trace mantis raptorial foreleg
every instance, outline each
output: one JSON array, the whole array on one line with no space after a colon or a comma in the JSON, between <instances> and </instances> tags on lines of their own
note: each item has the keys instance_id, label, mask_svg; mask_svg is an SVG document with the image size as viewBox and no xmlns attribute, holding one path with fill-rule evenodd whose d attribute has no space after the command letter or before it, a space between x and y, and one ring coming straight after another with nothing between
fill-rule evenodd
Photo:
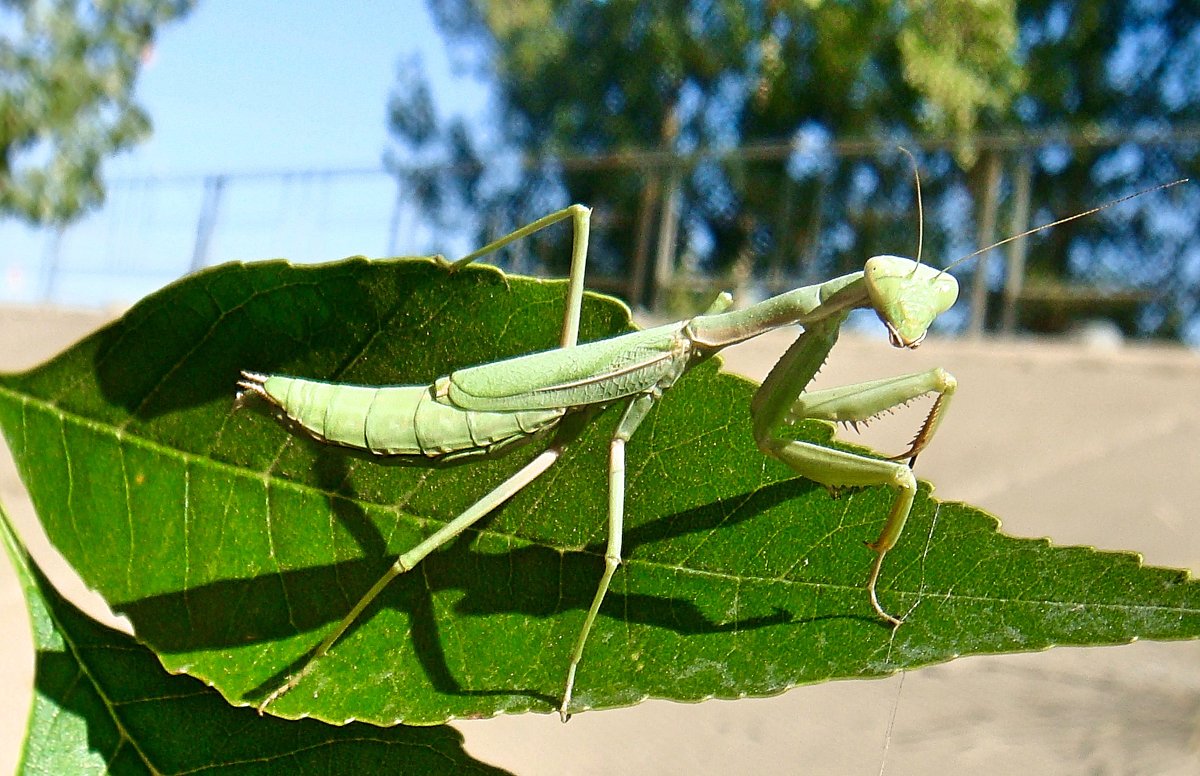
<instances>
[{"instance_id":1,"label":"mantis raptorial foreleg","mask_svg":"<svg viewBox=\"0 0 1200 776\"><path fill-rule=\"evenodd\" d=\"M954 378L942 369L811 392L803 392L835 342L843 315L807 329L773 368L755 396L751 408L755 437L760 449L786 463L801 476L831 488L854 486L887 485L898 492L879 538L867 545L877 553L867 583L871 604L879 616L897 627L902 621L884 610L878 600L877 585L883 559L901 535L916 494L916 481L911 468L916 456L933 436L956 385ZM863 422L886 410L933 391L939 396L908 450L890 460L882 460L778 436L776 431L783 423L808 418L836 421ZM911 458L908 464L895 462L900 458Z\"/></svg>"},{"instance_id":2,"label":"mantis raptorial foreleg","mask_svg":"<svg viewBox=\"0 0 1200 776\"><path fill-rule=\"evenodd\" d=\"M846 423L855 426L873 419L883 412L906 404L913 399L932 393L938 396L917 433L906 450L888 458L892 460L910 459L909 466L931 440L947 410L957 385L956 379L942 368L935 368L928 371L801 393L786 417L789 423L804 419L815 419Z\"/></svg>"}]
</instances>

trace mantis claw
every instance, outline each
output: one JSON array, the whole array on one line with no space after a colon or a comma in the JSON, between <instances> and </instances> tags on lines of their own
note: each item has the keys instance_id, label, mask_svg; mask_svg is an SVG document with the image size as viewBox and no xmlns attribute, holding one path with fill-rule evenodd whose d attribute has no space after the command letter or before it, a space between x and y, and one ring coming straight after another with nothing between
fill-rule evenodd
<instances>
[{"instance_id":1,"label":"mantis claw","mask_svg":"<svg viewBox=\"0 0 1200 776\"><path fill-rule=\"evenodd\" d=\"M866 546L876 552L876 557L867 584L871 605L879 617L891 625L893 630L903 625L903 620L890 614L882 608L877 596L877 583L881 570L882 562L887 550L880 550L876 543L870 542L863 542Z\"/></svg>"},{"instance_id":2,"label":"mantis claw","mask_svg":"<svg viewBox=\"0 0 1200 776\"><path fill-rule=\"evenodd\" d=\"M910 469L915 462L917 457L930 442L936 430L957 387L957 380L950 374L941 368L934 370L933 374L936 382L932 388L938 394L926 417L906 450L894 456L890 456L888 460L896 461L908 458Z\"/></svg>"}]
</instances>

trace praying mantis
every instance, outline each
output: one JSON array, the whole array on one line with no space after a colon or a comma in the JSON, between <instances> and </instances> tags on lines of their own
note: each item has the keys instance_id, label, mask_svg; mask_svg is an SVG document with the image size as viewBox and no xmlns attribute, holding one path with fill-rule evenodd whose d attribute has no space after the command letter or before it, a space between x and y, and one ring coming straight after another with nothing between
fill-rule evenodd
<instances>
[{"instance_id":1,"label":"praying mantis","mask_svg":"<svg viewBox=\"0 0 1200 776\"><path fill-rule=\"evenodd\" d=\"M870 605L881 621L895 628L903 622L882 606L877 589L886 555L899 541L918 489L912 465L934 437L957 387L954 377L942 368L821 390L805 390L835 345L841 326L853 309L871 309L882 320L894 348L919 347L935 318L953 307L959 286L947 269L996 246L1094 212L1147 192L1141 192L1025 232L970 254L939 271L918 260L883 254L866 260L863 270L783 293L742 310L732 310L732 296L722 293L705 312L690 319L585 344L578 343L591 210L574 204L531 223L447 265L452 272L535 232L569 219L574 232L559 348L457 370L426 385L363 386L243 371L239 396L259 395L315 439L384 456L406 456L437 461L498 455L537 437L553 436L546 449L456 517L398 558L312 651L309 661L259 703L260 712L299 684L391 582L514 496L558 461L567 446L599 409L619 404L623 411L608 444L608 532L602 576L572 648L558 709L562 721L570 719L575 679L589 636L622 557L625 484L625 445L656 403L688 370L729 346L784 326L798 324L803 330L767 376L751 401L752 434L761 451L782 461L802 477L830 488L885 486L895 491L881 534L866 545L875 553L865 585ZM936 397L910 445L901 453L882 459L791 439L778 431L803 418L857 424L929 393Z\"/></svg>"}]
</instances>

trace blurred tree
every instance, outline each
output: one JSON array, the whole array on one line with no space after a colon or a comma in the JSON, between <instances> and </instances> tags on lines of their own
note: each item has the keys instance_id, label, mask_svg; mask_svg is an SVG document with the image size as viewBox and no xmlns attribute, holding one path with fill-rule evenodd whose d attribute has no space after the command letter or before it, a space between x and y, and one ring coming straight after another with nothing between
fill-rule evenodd
<instances>
[{"instance_id":1,"label":"blurred tree","mask_svg":"<svg viewBox=\"0 0 1200 776\"><path fill-rule=\"evenodd\" d=\"M780 198L797 176L775 158L757 162L752 158L700 161L685 169L673 165L674 156L700 149L722 151L766 141L785 144L805 128L822 137L905 137L927 133L951 135L960 158L973 158L972 134L981 121L998 121L1023 83L1016 57L1016 21L1012 0L917 0L902 4L869 0L851 2L707 0L671 0L667 2L546 0L518 3L460 0L429 0L430 7L460 66L488 72L499 97L500 141L523 157L544 160L513 173L514 159L491 179L509 179L491 186L481 156L460 120L440 130L417 62L404 62L392 100L392 131L403 152L391 154L392 164L440 157L452 166L444 172L409 169L410 183L430 215L443 221L464 210L480 213L479 228L495 231L527 221L561 202L564 187L570 200L589 203L612 229L598 231L592 255L611 270L624 264L618 257L635 257L634 274L646 274L650 218L666 187L678 189L676 220L718 265L763 252L776 254L812 236L798 227L776 235ZM901 202L911 203L911 185L906 166L896 159ZM641 175L607 175L605 160L632 162ZM812 195L821 183L814 175L805 193Z\"/></svg>"},{"instance_id":2,"label":"blurred tree","mask_svg":"<svg viewBox=\"0 0 1200 776\"><path fill-rule=\"evenodd\" d=\"M979 223L1011 197L1013 172L1024 159L1033 189L1034 219L1074 212L1108 198L1185 174L1196 148L1141 155L1129 143L1081 149L1075 141L1121 132L1153 132L1196 121L1200 92L1200 7L1182 0L910 0L892 3L881 0L670 0L654 3L631 0L537 0L516 4L486 0L427 0L459 68L483 76L494 86L498 125L472 134L459 118L440 125L427 89L428 119L416 133L402 121L393 121L392 165L421 179L415 189L428 216L446 225L471 213L480 241L575 200L597 207L593 257L602 268L632 277L633 302L648 300L653 234L678 235L682 253L714 267L751 266L769 278L790 274L811 279L852 268L870 254L910 250L915 242L912 186L908 161L890 149L899 143L924 148L922 187L942 217L925 240L929 253L948 257L971 249ZM1119 239L1114 230L1052 232L1045 239L1063 241L1033 268L1057 277L1088 276L1118 253L1114 239L1129 247L1156 227L1148 217ZM393 95L393 116L404 113L423 79L417 63L407 62ZM550 266L560 269L568 253L552 234L539 245ZM1180 271L1179 250L1167 250L1155 278ZM450 163L439 171L406 169L399 160Z\"/></svg>"},{"instance_id":3,"label":"blurred tree","mask_svg":"<svg viewBox=\"0 0 1200 776\"><path fill-rule=\"evenodd\" d=\"M0 79L0 214L14 215L36 224L64 224L103 201L104 191L99 168L103 159L144 139L150 131L150 120L132 100L132 89L140 67L148 57L159 25L186 15L195 0L0 0Z\"/></svg>"}]
</instances>

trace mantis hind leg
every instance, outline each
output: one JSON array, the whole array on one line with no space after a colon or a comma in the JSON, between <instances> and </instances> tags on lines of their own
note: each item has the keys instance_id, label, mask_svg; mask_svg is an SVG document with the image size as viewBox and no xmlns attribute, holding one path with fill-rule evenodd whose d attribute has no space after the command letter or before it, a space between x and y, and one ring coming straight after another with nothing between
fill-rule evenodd
<instances>
[{"instance_id":1,"label":"mantis hind leg","mask_svg":"<svg viewBox=\"0 0 1200 776\"><path fill-rule=\"evenodd\" d=\"M447 543L509 499L547 470L561 455L568 439L558 440L521 469L440 529L413 548L401 555L324 638L310 655L302 668L297 671L259 703L258 708L261 713L273 702L297 686L314 668L386 587L399 575L410 570L430 553Z\"/></svg>"},{"instance_id":2,"label":"mantis hind leg","mask_svg":"<svg viewBox=\"0 0 1200 776\"><path fill-rule=\"evenodd\" d=\"M577 343L590 227L590 208L579 204L575 204L561 210L554 212L518 229L454 262L455 267L466 265L480 257L504 247L510 243L539 231L567 218L571 218L573 223L573 239L572 256L561 337L561 348L573 347Z\"/></svg>"}]
</instances>

